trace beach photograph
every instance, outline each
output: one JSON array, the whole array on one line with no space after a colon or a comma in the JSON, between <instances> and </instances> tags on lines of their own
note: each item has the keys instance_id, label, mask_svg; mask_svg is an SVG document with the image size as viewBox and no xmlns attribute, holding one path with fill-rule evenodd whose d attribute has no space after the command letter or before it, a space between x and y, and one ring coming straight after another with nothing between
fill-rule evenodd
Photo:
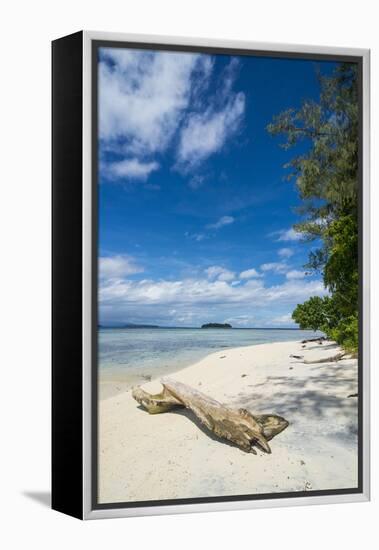
<instances>
[{"instance_id":1,"label":"beach photograph","mask_svg":"<svg viewBox=\"0 0 379 550\"><path fill-rule=\"evenodd\" d=\"M357 63L339 59L215 52L168 51L164 48L144 49L116 46L99 47L97 63L98 171L97 177L98 237L96 409L97 419L96 450L97 504L160 503L201 499L326 494L357 491L360 483L359 244L359 77Z\"/></svg>"}]
</instances>

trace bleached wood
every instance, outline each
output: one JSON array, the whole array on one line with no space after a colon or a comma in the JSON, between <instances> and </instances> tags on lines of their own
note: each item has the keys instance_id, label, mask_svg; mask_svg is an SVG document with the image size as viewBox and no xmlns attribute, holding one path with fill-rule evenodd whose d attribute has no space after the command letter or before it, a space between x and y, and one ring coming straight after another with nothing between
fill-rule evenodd
<instances>
[{"instance_id":1,"label":"bleached wood","mask_svg":"<svg viewBox=\"0 0 379 550\"><path fill-rule=\"evenodd\" d=\"M315 360L302 360L301 363L308 364L316 364L323 363L336 362L340 360L345 357L346 357L347 353L342 352L335 355Z\"/></svg>"},{"instance_id":2,"label":"bleached wood","mask_svg":"<svg viewBox=\"0 0 379 550\"><path fill-rule=\"evenodd\" d=\"M175 407L183 406L192 411L198 420L209 430L219 437L232 442L245 451L256 453L254 446L258 446L267 453L272 453L268 441L287 427L289 423L283 418L276 415L253 415L244 408L234 409L225 406L212 398L185 384L171 379L162 380L163 391L157 394L150 394L140 387L133 389L132 396L151 414L166 412Z\"/></svg>"}]
</instances>

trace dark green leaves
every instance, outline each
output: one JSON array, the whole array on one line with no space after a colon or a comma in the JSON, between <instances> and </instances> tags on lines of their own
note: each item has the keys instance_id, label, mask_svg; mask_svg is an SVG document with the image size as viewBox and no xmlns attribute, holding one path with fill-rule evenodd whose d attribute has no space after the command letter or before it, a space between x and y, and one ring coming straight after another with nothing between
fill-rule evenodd
<instances>
[{"instance_id":1,"label":"dark green leaves","mask_svg":"<svg viewBox=\"0 0 379 550\"><path fill-rule=\"evenodd\" d=\"M299 304L293 313L293 318L302 328L319 329L348 349L356 351L358 344L358 225L357 221L358 201L358 125L359 109L356 65L342 62L331 76L318 75L320 86L319 102L307 100L297 109L291 108L277 115L267 129L273 135L285 137L281 146L288 149L304 142L309 145L306 153L295 155L285 167L289 172L288 179L294 180L304 204L297 211L303 218L295 227L296 231L303 233L305 241L314 240L322 243L319 249L310 253L307 269L321 272L330 296L322 298L313 297L303 304Z\"/></svg>"}]
</instances>

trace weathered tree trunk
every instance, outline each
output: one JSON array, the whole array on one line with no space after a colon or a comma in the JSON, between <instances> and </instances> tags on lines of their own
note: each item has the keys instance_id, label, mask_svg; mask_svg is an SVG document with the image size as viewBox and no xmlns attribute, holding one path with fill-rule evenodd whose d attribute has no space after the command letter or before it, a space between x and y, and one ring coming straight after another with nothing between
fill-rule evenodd
<instances>
[{"instance_id":1,"label":"weathered tree trunk","mask_svg":"<svg viewBox=\"0 0 379 550\"><path fill-rule=\"evenodd\" d=\"M301 341L301 344L304 344L314 342L322 343L322 341L326 341L326 337L322 336L320 337L319 337L311 339L306 339Z\"/></svg>"},{"instance_id":2,"label":"weathered tree trunk","mask_svg":"<svg viewBox=\"0 0 379 550\"><path fill-rule=\"evenodd\" d=\"M245 451L256 453L254 448L255 444L268 453L272 452L267 442L287 427L289 423L283 418L276 415L253 415L244 408L234 409L228 408L206 395L180 382L169 379L162 381L163 389L159 394L150 394L140 387L134 388L132 394L134 398L151 414L166 412L175 407L185 407L193 412L203 425L219 437L229 440Z\"/></svg>"},{"instance_id":3,"label":"weathered tree trunk","mask_svg":"<svg viewBox=\"0 0 379 550\"><path fill-rule=\"evenodd\" d=\"M317 360L307 360L301 361L301 363L308 364L315 364L322 363L337 362L348 354L342 352L332 356L328 357L319 359Z\"/></svg>"}]
</instances>

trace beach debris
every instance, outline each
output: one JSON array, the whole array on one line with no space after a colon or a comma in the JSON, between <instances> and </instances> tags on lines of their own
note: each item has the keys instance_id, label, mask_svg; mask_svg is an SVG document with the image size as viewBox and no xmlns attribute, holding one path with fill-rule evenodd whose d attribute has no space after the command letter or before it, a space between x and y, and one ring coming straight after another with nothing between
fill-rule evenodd
<instances>
[{"instance_id":1,"label":"beach debris","mask_svg":"<svg viewBox=\"0 0 379 550\"><path fill-rule=\"evenodd\" d=\"M165 386L163 386L163 391L158 394L150 394L144 390L139 386L133 388L132 393L133 398L149 412L149 414L157 414L166 412L176 407L180 407L184 405L169 392Z\"/></svg>"},{"instance_id":2,"label":"beach debris","mask_svg":"<svg viewBox=\"0 0 379 550\"><path fill-rule=\"evenodd\" d=\"M305 484L304 489L304 491L307 491L312 490L312 486L311 482L307 481Z\"/></svg>"},{"instance_id":3,"label":"beach debris","mask_svg":"<svg viewBox=\"0 0 379 550\"><path fill-rule=\"evenodd\" d=\"M271 451L268 441L285 429L290 424L283 417L271 414L254 415L244 408L232 409L222 404L210 397L187 385L171 379L162 380L163 390L157 394L151 394L139 387L133 388L132 397L151 414L164 413L176 407L185 407L191 411L203 426L220 438L230 441L246 452L256 453L255 446L270 454Z\"/></svg>"},{"instance_id":4,"label":"beach debris","mask_svg":"<svg viewBox=\"0 0 379 550\"><path fill-rule=\"evenodd\" d=\"M241 378L247 377L249 375L245 374L243 374L242 373Z\"/></svg>"},{"instance_id":5,"label":"beach debris","mask_svg":"<svg viewBox=\"0 0 379 550\"><path fill-rule=\"evenodd\" d=\"M223 359L227 357L224 355L219 357L221 359Z\"/></svg>"},{"instance_id":6,"label":"beach debris","mask_svg":"<svg viewBox=\"0 0 379 550\"><path fill-rule=\"evenodd\" d=\"M338 361L347 355L345 352L340 352L338 354L324 358L311 360L305 360L301 363L308 364L325 363L336 362Z\"/></svg>"},{"instance_id":7,"label":"beach debris","mask_svg":"<svg viewBox=\"0 0 379 550\"><path fill-rule=\"evenodd\" d=\"M311 342L316 342L321 343L326 340L326 337L322 336L323 337L319 337L311 339L306 339L301 341L301 344L305 344Z\"/></svg>"},{"instance_id":8,"label":"beach debris","mask_svg":"<svg viewBox=\"0 0 379 550\"><path fill-rule=\"evenodd\" d=\"M298 359L302 359L305 357L302 355L296 355L292 354L288 357Z\"/></svg>"},{"instance_id":9,"label":"beach debris","mask_svg":"<svg viewBox=\"0 0 379 550\"><path fill-rule=\"evenodd\" d=\"M358 397L358 393L353 393L355 394L351 394L347 396L347 398Z\"/></svg>"}]
</instances>

